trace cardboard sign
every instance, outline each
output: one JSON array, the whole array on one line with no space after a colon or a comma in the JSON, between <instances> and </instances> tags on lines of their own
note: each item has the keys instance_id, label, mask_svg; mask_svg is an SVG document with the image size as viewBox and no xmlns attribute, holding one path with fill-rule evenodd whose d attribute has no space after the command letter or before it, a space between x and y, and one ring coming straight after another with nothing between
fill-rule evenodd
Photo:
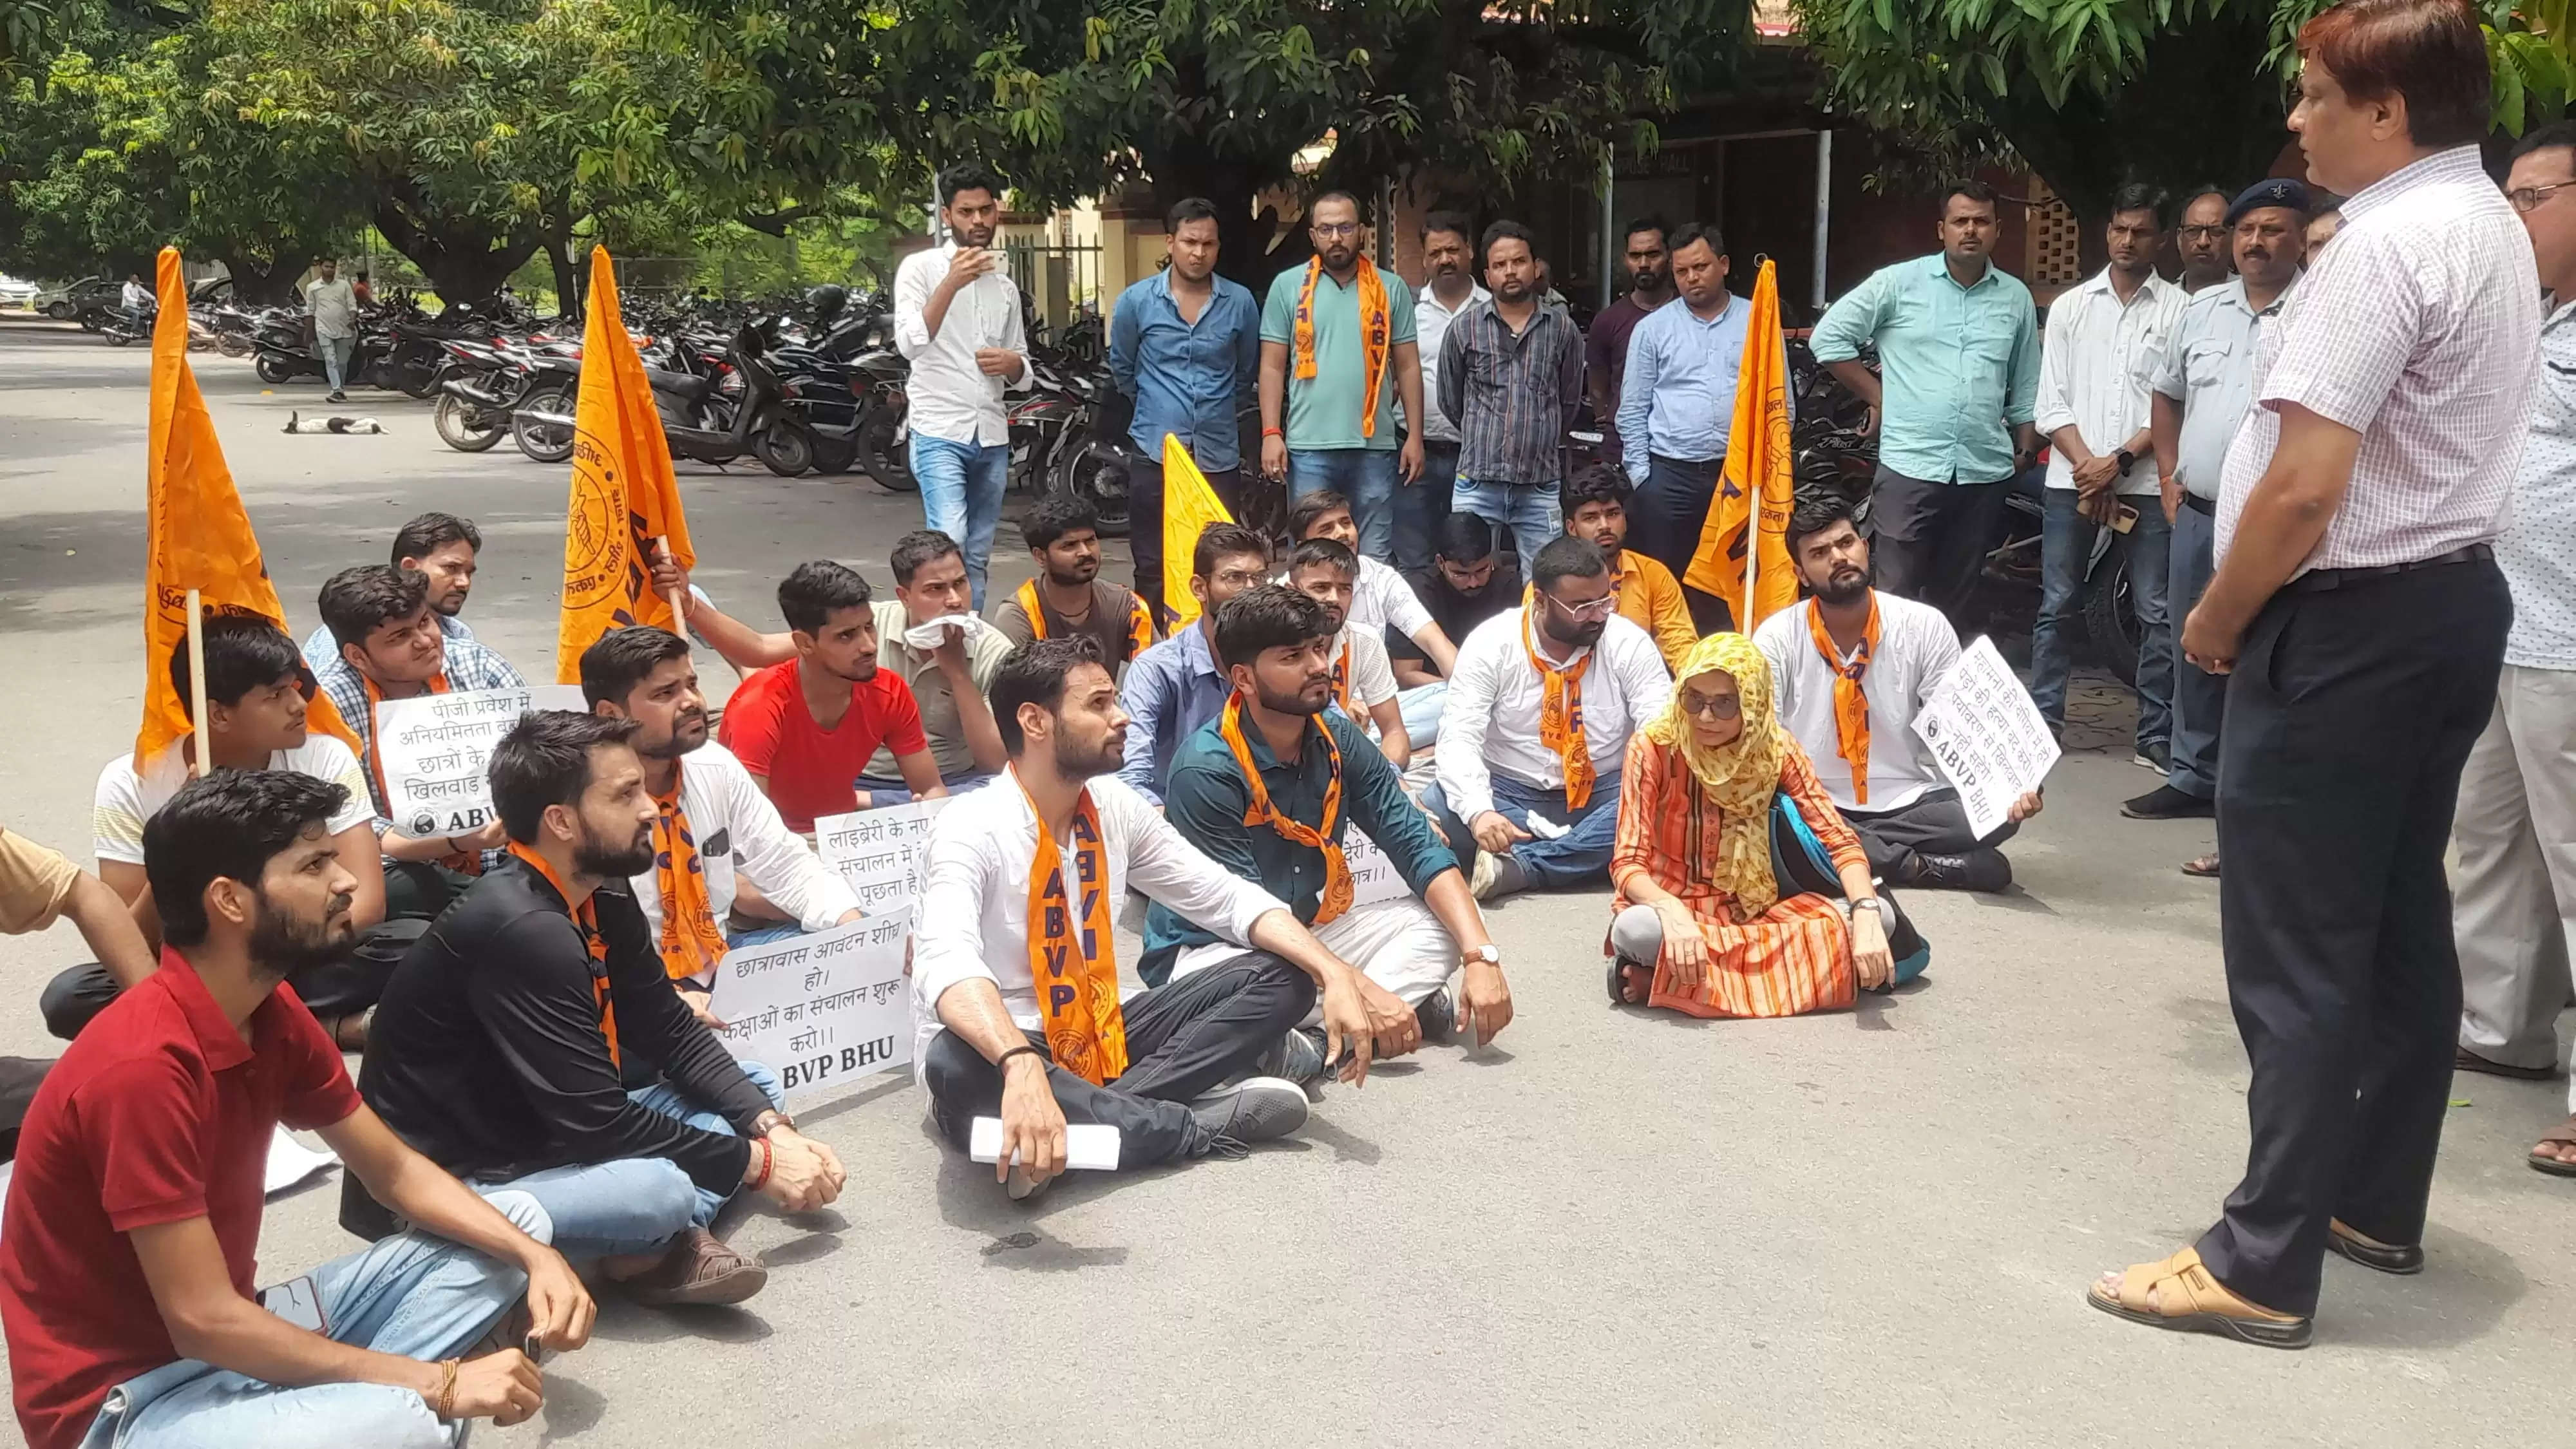
<instances>
[{"instance_id":1,"label":"cardboard sign","mask_svg":"<svg viewBox=\"0 0 2576 1449\"><path fill-rule=\"evenodd\" d=\"M2005 824L2014 801L2038 788L2060 757L2060 749L2029 695L1988 637L1979 637L1943 677L1911 726L1959 795L1973 831L1980 838Z\"/></svg>"},{"instance_id":2,"label":"cardboard sign","mask_svg":"<svg viewBox=\"0 0 2576 1449\"><path fill-rule=\"evenodd\" d=\"M922 888L922 860L934 816L950 802L946 797L819 818L816 822L816 845L823 864L839 873L857 896L861 909L871 917L908 908L919 899Z\"/></svg>"},{"instance_id":3,"label":"cardboard sign","mask_svg":"<svg viewBox=\"0 0 2576 1449\"><path fill-rule=\"evenodd\" d=\"M530 710L589 711L580 687L569 685L539 685L513 689L464 691L380 701L375 709L374 740L386 792L386 816L400 832L418 839L457 835L480 829L493 818L487 764L496 743Z\"/></svg>"},{"instance_id":4,"label":"cardboard sign","mask_svg":"<svg viewBox=\"0 0 2576 1449\"><path fill-rule=\"evenodd\" d=\"M912 1055L913 1025L905 967L913 913L906 909L769 944L731 950L717 969L709 1010L727 1026L717 1035L739 1060L760 1062L777 1072L790 1102L815 1095L821 1088L909 1064Z\"/></svg>"}]
</instances>

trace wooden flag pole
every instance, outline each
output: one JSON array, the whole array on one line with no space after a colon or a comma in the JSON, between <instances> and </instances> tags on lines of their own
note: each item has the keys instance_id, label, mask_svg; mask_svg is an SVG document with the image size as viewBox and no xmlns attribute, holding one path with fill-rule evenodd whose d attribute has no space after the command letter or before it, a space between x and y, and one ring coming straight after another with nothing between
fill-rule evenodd
<instances>
[{"instance_id":1,"label":"wooden flag pole","mask_svg":"<svg viewBox=\"0 0 2576 1449\"><path fill-rule=\"evenodd\" d=\"M685 639L687 630L686 617L682 590L676 587L668 593L667 598L674 615L674 633ZM665 562L676 562L670 546L667 535L658 535L655 541ZM745 677L742 671L718 649L719 657L735 675L738 681Z\"/></svg>"},{"instance_id":2,"label":"wooden flag pole","mask_svg":"<svg viewBox=\"0 0 2576 1449\"><path fill-rule=\"evenodd\" d=\"M1753 492L1747 514L1745 539L1746 561L1741 616L1736 622L1738 632L1750 637L1755 627L1755 592L1761 520L1761 499L1758 492Z\"/></svg>"},{"instance_id":3,"label":"wooden flag pole","mask_svg":"<svg viewBox=\"0 0 2576 1449\"><path fill-rule=\"evenodd\" d=\"M207 692L202 620L202 600L200 590L191 587L186 594L186 620L191 689L190 707L195 746L194 774L202 778L211 768L209 727L207 713Z\"/></svg>"}]
</instances>

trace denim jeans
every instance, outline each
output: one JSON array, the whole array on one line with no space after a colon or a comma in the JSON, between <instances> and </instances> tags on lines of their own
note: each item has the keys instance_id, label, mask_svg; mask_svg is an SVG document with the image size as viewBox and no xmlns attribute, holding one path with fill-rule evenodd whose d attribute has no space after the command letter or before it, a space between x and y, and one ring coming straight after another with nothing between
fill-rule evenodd
<instances>
[{"instance_id":1,"label":"denim jeans","mask_svg":"<svg viewBox=\"0 0 2576 1449\"><path fill-rule=\"evenodd\" d=\"M1615 849L1621 778L1616 771L1597 776L1585 806L1579 811L1569 810L1563 790L1539 790L1496 773L1491 782L1495 810L1524 831L1533 810L1568 830L1556 838L1535 838L1514 845L1510 852L1537 886L1586 887L1603 885ZM1477 846L1470 824L1453 810L1437 783L1422 796L1422 803L1440 824L1462 870L1472 877Z\"/></svg>"},{"instance_id":2,"label":"denim jeans","mask_svg":"<svg viewBox=\"0 0 2576 1449\"><path fill-rule=\"evenodd\" d=\"M343 392L347 371L354 356L356 341L354 337L333 338L317 336L315 343L315 356L323 364L329 392Z\"/></svg>"},{"instance_id":3,"label":"denim jeans","mask_svg":"<svg viewBox=\"0 0 2576 1449\"><path fill-rule=\"evenodd\" d=\"M1398 483L1398 455L1395 449L1355 449L1289 450L1288 477L1290 504L1309 493L1328 489L1339 492L1349 503L1360 537L1359 553L1382 562L1392 562L1394 545L1394 498Z\"/></svg>"},{"instance_id":4,"label":"denim jeans","mask_svg":"<svg viewBox=\"0 0 2576 1449\"><path fill-rule=\"evenodd\" d=\"M1436 743L1449 684L1444 680L1398 690L1398 704L1410 744L1417 753Z\"/></svg>"},{"instance_id":5,"label":"denim jeans","mask_svg":"<svg viewBox=\"0 0 2576 1449\"><path fill-rule=\"evenodd\" d=\"M1459 479L1454 485L1453 497L1456 510L1473 513L1511 533L1525 579L1537 552L1563 531L1559 483L1528 485Z\"/></svg>"},{"instance_id":6,"label":"denim jeans","mask_svg":"<svg viewBox=\"0 0 2576 1449\"><path fill-rule=\"evenodd\" d=\"M356 1445L411 1449L445 1449L461 1441L466 1424L441 1422L413 1389L342 1382L297 1388L276 1385L197 1361L179 1359L112 1389L82 1442L83 1449L333 1449ZM406 1231L324 1264L302 1277L262 1291L262 1306L344 1343L425 1362L462 1355L526 1294L522 1270L426 1233ZM533 1194L505 1192L488 1195L491 1204L531 1237L551 1242L552 1222Z\"/></svg>"},{"instance_id":7,"label":"denim jeans","mask_svg":"<svg viewBox=\"0 0 2576 1449\"><path fill-rule=\"evenodd\" d=\"M1007 445L978 446L913 433L909 446L911 467L920 488L927 528L943 533L959 544L969 576L973 610L980 615L985 605L987 570L1008 476L1009 450Z\"/></svg>"},{"instance_id":8,"label":"denim jeans","mask_svg":"<svg viewBox=\"0 0 2576 1449\"><path fill-rule=\"evenodd\" d=\"M2099 527L2079 513L2077 489L2047 489L2043 527L2043 593L2034 629L2030 680L2033 702L2052 727L2063 727L2071 661L2071 631L2080 630L2087 569ZM2170 739L2174 643L2167 619L2168 544L2171 532L2157 497L2142 495L2122 499L2139 510L2127 543L2133 607L2143 633L2136 678L2139 712L2135 739L2140 747Z\"/></svg>"},{"instance_id":9,"label":"denim jeans","mask_svg":"<svg viewBox=\"0 0 2576 1449\"><path fill-rule=\"evenodd\" d=\"M1394 566L1401 570L1427 569L1433 565L1433 539L1441 522L1451 510L1459 443L1424 439L1422 475L1412 484L1399 484L1394 497Z\"/></svg>"},{"instance_id":10,"label":"denim jeans","mask_svg":"<svg viewBox=\"0 0 2576 1449\"><path fill-rule=\"evenodd\" d=\"M2214 575L2214 514L2195 509L2187 502L2177 510L2169 550L2166 636L2173 679L2172 727L2167 785L2197 800L2215 800L2217 790L2217 764L2225 710L2227 676L2210 673L2182 658L2172 642Z\"/></svg>"}]
</instances>

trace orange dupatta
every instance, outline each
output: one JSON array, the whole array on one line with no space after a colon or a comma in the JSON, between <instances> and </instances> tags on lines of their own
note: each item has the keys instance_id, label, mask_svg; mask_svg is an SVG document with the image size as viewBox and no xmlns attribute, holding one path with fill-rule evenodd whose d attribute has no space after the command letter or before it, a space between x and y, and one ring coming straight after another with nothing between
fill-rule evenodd
<instances>
[{"instance_id":1,"label":"orange dupatta","mask_svg":"<svg viewBox=\"0 0 2576 1449\"><path fill-rule=\"evenodd\" d=\"M1569 809L1580 810L1586 805L1596 776L1582 720L1581 681L1595 655L1591 651L1569 669L1560 670L1548 664L1535 647L1532 631L1536 628L1533 612L1524 608L1523 646L1531 666L1542 675L1544 689L1540 718L1540 742L1559 756L1565 777L1564 790Z\"/></svg>"},{"instance_id":2,"label":"orange dupatta","mask_svg":"<svg viewBox=\"0 0 2576 1449\"><path fill-rule=\"evenodd\" d=\"M1880 618L1874 590L1862 637L1853 660L1846 666L1835 646L1818 609L1811 600L1808 615L1811 641L1835 676L1834 705L1838 753L1851 768L1855 804L1867 805L1870 734L1868 703L1862 679L1880 641Z\"/></svg>"},{"instance_id":3,"label":"orange dupatta","mask_svg":"<svg viewBox=\"0 0 2576 1449\"><path fill-rule=\"evenodd\" d=\"M552 886L566 903L571 919L582 935L589 955L600 1028L613 1066L622 1066L609 977L606 969L607 947L598 928L595 899L586 898L577 908L570 907L571 893L543 856L515 840L508 845L508 852L528 865Z\"/></svg>"},{"instance_id":4,"label":"orange dupatta","mask_svg":"<svg viewBox=\"0 0 2576 1449\"><path fill-rule=\"evenodd\" d=\"M670 980L696 977L719 964L727 951L725 938L715 919L703 867L684 805L679 777L675 777L670 794L653 796L659 811L656 821L656 881L661 913L658 949Z\"/></svg>"},{"instance_id":5,"label":"orange dupatta","mask_svg":"<svg viewBox=\"0 0 2576 1449\"><path fill-rule=\"evenodd\" d=\"M1277 809L1253 760L1241 723L1242 695L1231 697L1220 718L1220 732L1244 774L1250 799L1241 823L1248 826L1265 825L1294 844L1323 851L1326 862L1326 884L1310 926L1326 925L1352 907L1355 891L1342 846L1334 832L1341 810L1342 760L1329 729L1318 718L1313 726L1322 733L1332 770L1324 798L1320 828L1310 828Z\"/></svg>"},{"instance_id":6,"label":"orange dupatta","mask_svg":"<svg viewBox=\"0 0 2576 1449\"><path fill-rule=\"evenodd\" d=\"M1129 625L1130 645L1129 660L1145 651L1155 640L1151 615L1141 597L1131 592ZM1043 640L1049 637L1044 610L1037 583L1034 578L1025 582L1014 596L1030 620L1032 640Z\"/></svg>"},{"instance_id":7,"label":"orange dupatta","mask_svg":"<svg viewBox=\"0 0 2576 1449\"><path fill-rule=\"evenodd\" d=\"M1390 346L1391 330L1389 303L1383 280L1374 264L1365 255L1359 259L1356 278L1363 353L1362 437L1373 437ZM1296 378L1311 381L1317 376L1314 294L1324 267L1319 255L1309 261L1293 318L1293 346Z\"/></svg>"},{"instance_id":8,"label":"orange dupatta","mask_svg":"<svg viewBox=\"0 0 2576 1449\"><path fill-rule=\"evenodd\" d=\"M1063 873L1061 851L1014 770L1012 777L1029 805L1035 823L1036 851L1030 870L1027 904L1029 964L1045 1019L1052 1062L1099 1086L1123 1074L1128 1064L1123 1016L1120 1005L1108 895L1108 860L1097 809L1087 789L1079 797L1071 831L1076 848L1075 883L1080 891L1078 935Z\"/></svg>"},{"instance_id":9,"label":"orange dupatta","mask_svg":"<svg viewBox=\"0 0 2576 1449\"><path fill-rule=\"evenodd\" d=\"M1334 698L1347 715L1350 710L1349 678L1351 669L1353 647L1349 642L1345 631L1343 645L1332 670L1331 681ZM1335 781L1338 788L1338 767Z\"/></svg>"}]
</instances>

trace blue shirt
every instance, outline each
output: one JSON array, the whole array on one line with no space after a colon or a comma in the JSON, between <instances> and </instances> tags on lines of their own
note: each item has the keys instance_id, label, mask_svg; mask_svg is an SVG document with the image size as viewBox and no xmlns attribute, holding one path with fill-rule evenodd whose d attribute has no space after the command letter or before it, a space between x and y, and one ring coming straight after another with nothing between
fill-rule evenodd
<instances>
[{"instance_id":1,"label":"blue shirt","mask_svg":"<svg viewBox=\"0 0 2576 1449\"><path fill-rule=\"evenodd\" d=\"M2241 277L2232 277L2224 285L2208 288L2188 299L2151 381L2154 391L2181 404L2183 412L2174 470L2175 478L2190 495L2215 501L2229 448L2252 403L2255 350L2262 330L2276 322L2291 292L2287 288L2259 314L2252 309Z\"/></svg>"},{"instance_id":2,"label":"blue shirt","mask_svg":"<svg viewBox=\"0 0 2576 1449\"><path fill-rule=\"evenodd\" d=\"M1108 354L1114 385L1136 403L1129 438L1153 460L1161 459L1165 434L1177 435L1202 471L1222 471L1239 466L1237 407L1252 397L1258 376L1260 316L1248 288L1221 276L1212 278L1213 292L1194 324L1184 320L1170 290L1168 269L1135 283L1121 293L1114 307Z\"/></svg>"},{"instance_id":3,"label":"blue shirt","mask_svg":"<svg viewBox=\"0 0 2576 1449\"><path fill-rule=\"evenodd\" d=\"M1751 310L1749 302L1729 294L1718 317L1702 321L1680 297L1639 319L1631 330L1615 426L1623 443L1622 461L1633 480L1642 485L1648 477L1650 453L1692 462L1722 458L1727 448Z\"/></svg>"},{"instance_id":4,"label":"blue shirt","mask_svg":"<svg viewBox=\"0 0 2576 1449\"><path fill-rule=\"evenodd\" d=\"M1197 621L1148 648L1131 662L1121 689L1121 706L1130 719L1119 778L1156 806L1163 804L1163 784L1183 742L1220 713L1231 691L1214 662L1204 627Z\"/></svg>"},{"instance_id":5,"label":"blue shirt","mask_svg":"<svg viewBox=\"0 0 2576 1449\"><path fill-rule=\"evenodd\" d=\"M1942 253L1885 266L1829 308L1811 335L1811 352L1820 363L1854 360L1873 341L1879 354L1883 395L1879 458L1890 471L1918 481L1979 484L2005 480L2015 472L2011 428L2034 423L2041 351L2033 302L2026 285L1991 263L1974 285L1963 287L1952 278Z\"/></svg>"}]
</instances>

